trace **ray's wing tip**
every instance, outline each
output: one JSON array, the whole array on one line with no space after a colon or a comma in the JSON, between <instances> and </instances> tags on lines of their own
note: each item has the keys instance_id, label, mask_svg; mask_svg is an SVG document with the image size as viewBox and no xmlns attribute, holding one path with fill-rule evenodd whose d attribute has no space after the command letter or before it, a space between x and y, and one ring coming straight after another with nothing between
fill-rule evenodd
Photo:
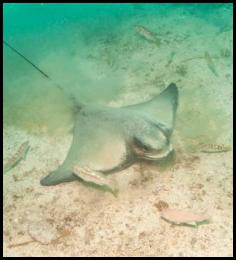
<instances>
[{"instance_id":1,"label":"ray's wing tip","mask_svg":"<svg viewBox=\"0 0 236 260\"><path fill-rule=\"evenodd\" d=\"M51 184L47 182L46 178L44 178L40 180L40 185L43 186L50 186Z\"/></svg>"},{"instance_id":2,"label":"ray's wing tip","mask_svg":"<svg viewBox=\"0 0 236 260\"><path fill-rule=\"evenodd\" d=\"M172 84L171 82L165 90L164 90L162 94L166 97L171 100L173 107L174 110L176 110L178 105L178 96L179 96L178 92L178 88L176 84L172 82Z\"/></svg>"},{"instance_id":3,"label":"ray's wing tip","mask_svg":"<svg viewBox=\"0 0 236 260\"><path fill-rule=\"evenodd\" d=\"M165 91L173 95L174 97L174 94L177 98L178 94L178 89L176 84L172 82L172 83L169 84Z\"/></svg>"}]
</instances>

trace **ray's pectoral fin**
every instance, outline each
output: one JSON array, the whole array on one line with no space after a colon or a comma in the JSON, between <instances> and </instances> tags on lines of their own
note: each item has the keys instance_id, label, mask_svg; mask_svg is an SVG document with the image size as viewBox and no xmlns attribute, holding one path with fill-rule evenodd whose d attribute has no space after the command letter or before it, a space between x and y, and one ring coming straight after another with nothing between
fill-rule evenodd
<instances>
[{"instance_id":1,"label":"ray's pectoral fin","mask_svg":"<svg viewBox=\"0 0 236 260\"><path fill-rule=\"evenodd\" d=\"M135 105L125 107L131 109L142 111L148 114L153 118L157 120L164 125L166 129L164 129L170 133L168 134L171 134L174 126L177 107L178 105L178 91L177 86L173 83L171 83L167 88L156 97L146 102Z\"/></svg>"},{"instance_id":2,"label":"ray's pectoral fin","mask_svg":"<svg viewBox=\"0 0 236 260\"><path fill-rule=\"evenodd\" d=\"M78 179L78 177L72 173L72 171L64 169L59 167L57 170L53 171L47 176L45 178L41 179L40 184L44 186L56 185L61 183L64 182L70 182Z\"/></svg>"}]
</instances>

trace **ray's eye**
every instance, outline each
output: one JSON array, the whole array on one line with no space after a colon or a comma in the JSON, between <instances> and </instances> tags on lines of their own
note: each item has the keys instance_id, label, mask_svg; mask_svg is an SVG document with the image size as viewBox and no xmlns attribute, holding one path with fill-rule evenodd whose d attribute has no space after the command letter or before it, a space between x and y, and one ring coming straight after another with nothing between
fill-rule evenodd
<instances>
[{"instance_id":1,"label":"ray's eye","mask_svg":"<svg viewBox=\"0 0 236 260\"><path fill-rule=\"evenodd\" d=\"M146 143L142 142L142 141L135 137L134 138L134 144L140 149L146 152L151 152L160 150L161 149L151 147L151 146Z\"/></svg>"},{"instance_id":2,"label":"ray's eye","mask_svg":"<svg viewBox=\"0 0 236 260\"><path fill-rule=\"evenodd\" d=\"M152 150L152 148L150 146L143 144L141 146L142 149L148 152Z\"/></svg>"}]
</instances>

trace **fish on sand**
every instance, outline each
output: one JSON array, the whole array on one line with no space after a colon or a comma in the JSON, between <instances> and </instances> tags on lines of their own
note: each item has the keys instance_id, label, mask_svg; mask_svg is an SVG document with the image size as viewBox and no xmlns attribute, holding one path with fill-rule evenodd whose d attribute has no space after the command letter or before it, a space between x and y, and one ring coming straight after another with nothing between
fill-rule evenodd
<instances>
[{"instance_id":1,"label":"fish on sand","mask_svg":"<svg viewBox=\"0 0 236 260\"><path fill-rule=\"evenodd\" d=\"M158 46L162 45L161 44L161 40L158 38L157 38L155 34L145 27L140 25L136 25L138 26L135 26L135 29L138 34L145 39L150 42L154 43Z\"/></svg>"},{"instance_id":2,"label":"fish on sand","mask_svg":"<svg viewBox=\"0 0 236 260\"><path fill-rule=\"evenodd\" d=\"M216 70L215 65L213 62L212 58L208 52L207 51L204 53L204 57L206 61L208 67L212 72L215 76L218 76L218 74Z\"/></svg>"},{"instance_id":3,"label":"fish on sand","mask_svg":"<svg viewBox=\"0 0 236 260\"><path fill-rule=\"evenodd\" d=\"M188 210L174 209L167 208L163 210L160 213L161 218L167 221L168 222L178 225L187 225L195 227L201 224L205 224L209 222L210 221L210 217L208 215L204 214L194 213Z\"/></svg>"},{"instance_id":4,"label":"fish on sand","mask_svg":"<svg viewBox=\"0 0 236 260\"><path fill-rule=\"evenodd\" d=\"M4 173L8 172L9 171L13 168L23 159L25 159L29 149L30 148L29 141L27 141L22 144L21 145L13 156L9 158L5 165L4 164L3 169Z\"/></svg>"}]
</instances>

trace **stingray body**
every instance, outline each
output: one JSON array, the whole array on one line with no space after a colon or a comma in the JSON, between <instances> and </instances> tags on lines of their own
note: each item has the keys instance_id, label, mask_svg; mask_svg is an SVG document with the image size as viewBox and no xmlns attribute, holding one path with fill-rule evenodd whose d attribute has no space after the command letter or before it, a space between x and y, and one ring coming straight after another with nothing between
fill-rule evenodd
<instances>
[{"instance_id":1,"label":"stingray body","mask_svg":"<svg viewBox=\"0 0 236 260\"><path fill-rule=\"evenodd\" d=\"M137 160L141 159L148 160L159 160L166 156L173 150L170 140L174 125L178 99L178 93L176 85L171 83L161 94L149 101L139 104L119 108L115 108L97 105L89 105L82 107L76 116L73 134L73 141L64 162L57 169L41 180L41 185L55 185L64 182L77 180L81 177L78 173L73 172L73 168L78 165L81 167L88 167L94 171L106 174L117 172L128 167Z\"/></svg>"}]
</instances>

